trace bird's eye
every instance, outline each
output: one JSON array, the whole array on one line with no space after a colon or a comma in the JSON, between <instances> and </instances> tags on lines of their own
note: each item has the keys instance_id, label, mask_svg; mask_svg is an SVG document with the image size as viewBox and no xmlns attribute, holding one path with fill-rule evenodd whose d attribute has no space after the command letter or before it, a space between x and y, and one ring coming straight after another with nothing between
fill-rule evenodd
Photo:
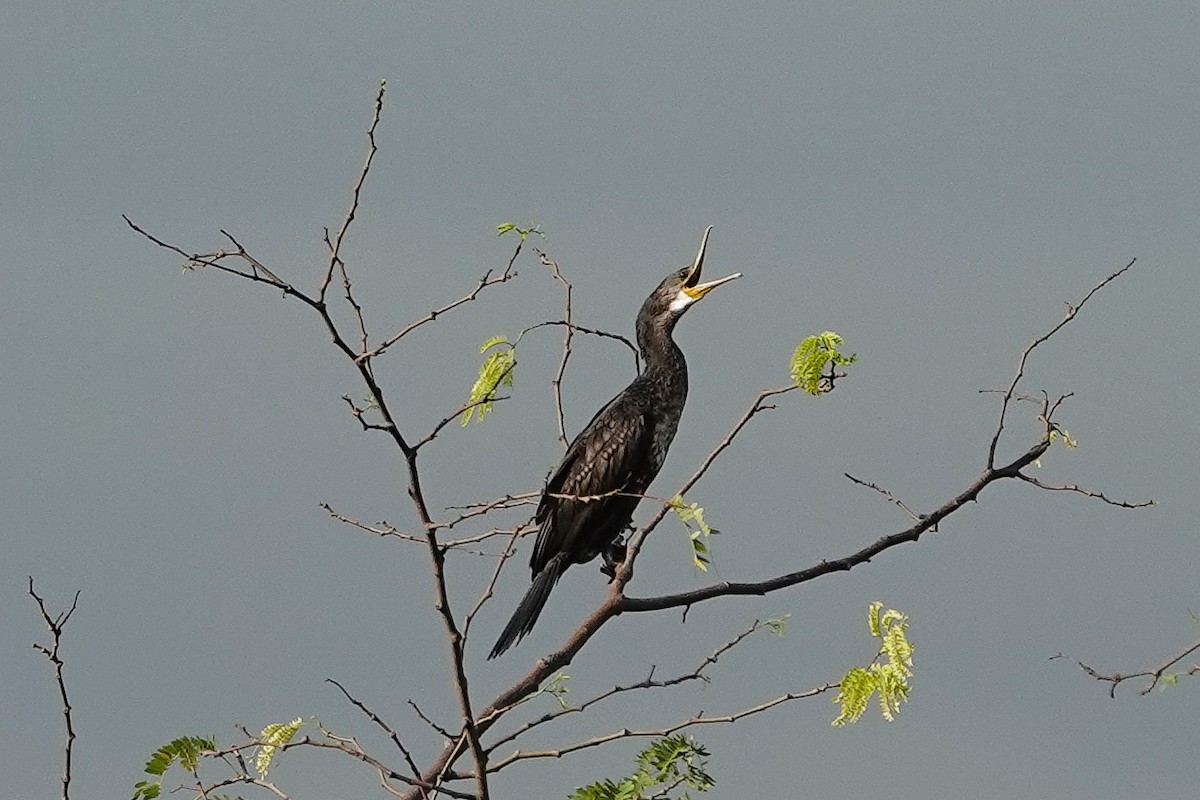
<instances>
[{"instance_id":1,"label":"bird's eye","mask_svg":"<svg viewBox=\"0 0 1200 800\"><path fill-rule=\"evenodd\" d=\"M678 271L678 277L681 279L686 279L688 276L690 271L688 268L684 268Z\"/></svg>"}]
</instances>

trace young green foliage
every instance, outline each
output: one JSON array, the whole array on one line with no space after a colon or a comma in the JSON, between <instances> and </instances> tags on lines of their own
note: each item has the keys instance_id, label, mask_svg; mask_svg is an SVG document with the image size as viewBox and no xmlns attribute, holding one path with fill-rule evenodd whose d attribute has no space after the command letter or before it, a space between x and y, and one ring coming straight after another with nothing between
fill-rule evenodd
<instances>
[{"instance_id":1,"label":"young green foliage","mask_svg":"<svg viewBox=\"0 0 1200 800\"><path fill-rule=\"evenodd\" d=\"M891 608L881 615L882 602L876 601L868 608L868 624L872 635L880 640L880 647L874 661L866 667L852 667L840 681L839 692L833 702L842 706L839 715L831 722L836 727L857 721L865 711L872 696L877 694L882 716L890 723L900 711L900 704L908 699L910 689L908 681L913 675L913 645L907 638L908 616Z\"/></svg>"},{"instance_id":2,"label":"young green foliage","mask_svg":"<svg viewBox=\"0 0 1200 800\"><path fill-rule=\"evenodd\" d=\"M703 793L716 784L707 771L709 752L686 734L677 734L653 741L637 758L638 769L631 775L616 782L608 779L577 789L568 800L668 800L674 796L672 792L685 786ZM676 797L689 800L691 794L686 789Z\"/></svg>"},{"instance_id":3,"label":"young green foliage","mask_svg":"<svg viewBox=\"0 0 1200 800\"><path fill-rule=\"evenodd\" d=\"M1052 423L1048 438L1051 443L1060 439L1066 448L1073 449L1078 448L1078 441L1071 436L1067 430ZM1034 461L1034 466L1040 469L1042 465L1041 457Z\"/></svg>"},{"instance_id":4,"label":"young green foliage","mask_svg":"<svg viewBox=\"0 0 1200 800\"><path fill-rule=\"evenodd\" d=\"M174 763L178 762L180 767L194 773L198 767L202 752L215 750L215 738L183 736L159 748L151 757L144 768L145 773L159 778L152 781L140 781L135 784L132 800L153 800L161 795L163 776Z\"/></svg>"},{"instance_id":5,"label":"young green foliage","mask_svg":"<svg viewBox=\"0 0 1200 800\"><path fill-rule=\"evenodd\" d=\"M528 228L522 228L513 223L502 223L497 226L497 235L502 236L508 233L513 232L518 233L523 243L530 235L535 235L545 240L547 235L541 230L539 224L531 222Z\"/></svg>"},{"instance_id":6,"label":"young green foliage","mask_svg":"<svg viewBox=\"0 0 1200 800\"><path fill-rule=\"evenodd\" d=\"M779 617L765 620L760 623L760 627L766 627L772 636L779 637L784 636L786 625L790 618L791 613L786 613Z\"/></svg>"},{"instance_id":7,"label":"young green foliage","mask_svg":"<svg viewBox=\"0 0 1200 800\"><path fill-rule=\"evenodd\" d=\"M497 390L502 386L512 387L513 383L513 371L515 367L515 347L503 334L488 339L480 346L480 353L488 353L479 370L479 375L472 388L468 402L474 404L464 414L461 425L467 426L478 409L478 422L482 422L486 414L491 411ZM492 348L500 348L489 353Z\"/></svg>"},{"instance_id":8,"label":"young green foliage","mask_svg":"<svg viewBox=\"0 0 1200 800\"><path fill-rule=\"evenodd\" d=\"M825 331L817 335L806 337L796 348L791 359L790 370L792 379L796 385L812 395L819 395L821 391L821 379L826 365L831 364L835 367L845 366L854 363L857 358L856 354L843 354L839 349L845 340L834 331Z\"/></svg>"},{"instance_id":9,"label":"young green foliage","mask_svg":"<svg viewBox=\"0 0 1200 800\"><path fill-rule=\"evenodd\" d=\"M267 743L259 747L255 760L256 768L262 778L266 778L271 764L279 746L285 745L290 742L303 724L302 718L296 718L290 722L270 724L263 728L260 734L261 741Z\"/></svg>"},{"instance_id":10,"label":"young green foliage","mask_svg":"<svg viewBox=\"0 0 1200 800\"><path fill-rule=\"evenodd\" d=\"M706 572L711 561L710 546L706 541L710 536L720 534L718 530L707 524L704 518L704 509L696 503L687 503L681 495L677 495L669 501L670 508L676 513L688 533L692 549L693 563L696 568Z\"/></svg>"}]
</instances>

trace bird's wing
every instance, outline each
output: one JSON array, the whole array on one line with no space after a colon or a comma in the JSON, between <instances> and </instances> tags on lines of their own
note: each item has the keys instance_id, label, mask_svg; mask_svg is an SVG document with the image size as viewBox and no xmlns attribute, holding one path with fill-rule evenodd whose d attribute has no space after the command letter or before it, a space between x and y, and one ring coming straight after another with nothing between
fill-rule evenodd
<instances>
[{"instance_id":1,"label":"bird's wing","mask_svg":"<svg viewBox=\"0 0 1200 800\"><path fill-rule=\"evenodd\" d=\"M615 493L622 491L640 491L642 487L631 487L630 483L639 465L645 461L649 450L650 428L645 414L618 396L600 411L571 444L558 468L546 485L535 519L540 527L531 562L534 575L558 553L574 551L578 537L591 519L601 514L604 507L613 504L636 506L636 498L617 502ZM563 496L594 499L578 500Z\"/></svg>"}]
</instances>

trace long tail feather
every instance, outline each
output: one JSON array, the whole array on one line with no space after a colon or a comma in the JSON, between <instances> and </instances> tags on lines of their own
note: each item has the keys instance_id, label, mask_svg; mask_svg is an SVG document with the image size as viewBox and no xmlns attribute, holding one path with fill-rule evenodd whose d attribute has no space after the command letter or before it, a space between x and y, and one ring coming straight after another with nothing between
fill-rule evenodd
<instances>
[{"instance_id":1,"label":"long tail feather","mask_svg":"<svg viewBox=\"0 0 1200 800\"><path fill-rule=\"evenodd\" d=\"M528 590L488 656L489 660L496 658L530 632L543 608L552 589L569 565L565 554L559 554L550 560L534 578L532 584Z\"/></svg>"}]
</instances>

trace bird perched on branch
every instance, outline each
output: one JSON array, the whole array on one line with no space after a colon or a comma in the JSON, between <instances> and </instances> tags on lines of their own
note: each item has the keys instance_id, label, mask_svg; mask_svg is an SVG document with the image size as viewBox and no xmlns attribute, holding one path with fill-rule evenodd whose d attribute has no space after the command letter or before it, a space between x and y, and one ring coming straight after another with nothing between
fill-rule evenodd
<instances>
[{"instance_id":1,"label":"bird perched on branch","mask_svg":"<svg viewBox=\"0 0 1200 800\"><path fill-rule=\"evenodd\" d=\"M684 356L672 338L673 329L686 310L716 287L740 277L740 272L708 283L699 283L711 226L706 229L694 263L669 274L643 303L636 320L637 341L645 367L629 386L604 406L570 444L559 466L545 486L535 517L539 530L531 559L532 583L489 655L489 660L500 655L531 631L552 589L569 566L604 556L602 571L612 577L626 555L621 535L630 524L636 505L662 467L682 414L687 394L687 369Z\"/></svg>"}]
</instances>

